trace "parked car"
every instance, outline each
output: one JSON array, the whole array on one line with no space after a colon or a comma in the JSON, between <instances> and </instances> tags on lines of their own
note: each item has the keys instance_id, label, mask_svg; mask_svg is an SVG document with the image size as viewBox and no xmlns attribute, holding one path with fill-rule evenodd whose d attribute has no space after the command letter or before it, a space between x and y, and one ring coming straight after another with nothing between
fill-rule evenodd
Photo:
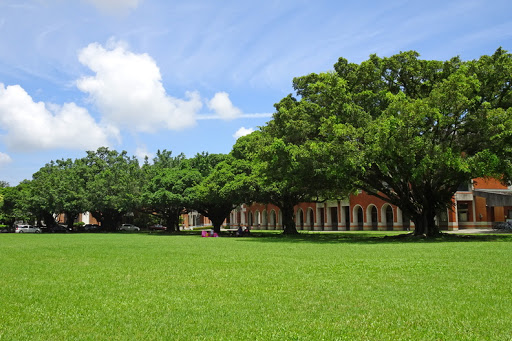
<instances>
[{"instance_id":1,"label":"parked car","mask_svg":"<svg viewBox=\"0 0 512 341\"><path fill-rule=\"evenodd\" d=\"M167 230L167 227L160 224L156 224L148 227L150 228L148 229L153 230Z\"/></svg>"},{"instance_id":2,"label":"parked car","mask_svg":"<svg viewBox=\"0 0 512 341\"><path fill-rule=\"evenodd\" d=\"M95 224L86 224L83 226L83 230L86 232L97 232L101 230L101 227L99 225Z\"/></svg>"},{"instance_id":3,"label":"parked car","mask_svg":"<svg viewBox=\"0 0 512 341\"><path fill-rule=\"evenodd\" d=\"M140 231L140 228L132 224L122 224L120 228L118 229L121 231L133 232L134 231Z\"/></svg>"},{"instance_id":4,"label":"parked car","mask_svg":"<svg viewBox=\"0 0 512 341\"><path fill-rule=\"evenodd\" d=\"M15 233L40 233L42 232L40 228L39 227L35 227L31 225L17 225L15 231Z\"/></svg>"},{"instance_id":5,"label":"parked car","mask_svg":"<svg viewBox=\"0 0 512 341\"><path fill-rule=\"evenodd\" d=\"M62 225L59 224L52 227L41 227L42 232L51 233L65 233L72 232L74 231L66 226Z\"/></svg>"}]
</instances>

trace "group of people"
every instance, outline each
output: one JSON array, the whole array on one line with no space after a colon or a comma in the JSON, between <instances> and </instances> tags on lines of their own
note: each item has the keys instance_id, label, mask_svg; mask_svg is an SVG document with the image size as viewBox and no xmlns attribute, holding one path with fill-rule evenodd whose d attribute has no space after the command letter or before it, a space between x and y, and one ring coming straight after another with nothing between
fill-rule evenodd
<instances>
[{"instance_id":1,"label":"group of people","mask_svg":"<svg viewBox=\"0 0 512 341\"><path fill-rule=\"evenodd\" d=\"M239 237L248 236L250 233L249 227L248 229L247 226L244 230L241 226L239 226L237 232L236 231L236 236Z\"/></svg>"}]
</instances>

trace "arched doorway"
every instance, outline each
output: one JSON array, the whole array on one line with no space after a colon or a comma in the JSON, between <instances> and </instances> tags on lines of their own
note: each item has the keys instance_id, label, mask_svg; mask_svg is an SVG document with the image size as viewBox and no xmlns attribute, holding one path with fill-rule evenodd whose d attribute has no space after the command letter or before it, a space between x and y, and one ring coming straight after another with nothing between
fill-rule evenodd
<instances>
[{"instance_id":1,"label":"arched doorway","mask_svg":"<svg viewBox=\"0 0 512 341\"><path fill-rule=\"evenodd\" d=\"M314 229L314 213L312 208L308 208L307 213L307 219L309 227L309 230L313 231Z\"/></svg>"},{"instance_id":2,"label":"arched doorway","mask_svg":"<svg viewBox=\"0 0 512 341\"><path fill-rule=\"evenodd\" d=\"M364 222L364 216L362 207L358 205L359 206L354 207L354 214L353 214L355 229L356 230L362 231L363 230Z\"/></svg>"},{"instance_id":3,"label":"arched doorway","mask_svg":"<svg viewBox=\"0 0 512 341\"><path fill-rule=\"evenodd\" d=\"M261 228L266 230L267 228L268 230L268 219L267 212L265 209L262 214L262 226Z\"/></svg>"},{"instance_id":4,"label":"arched doorway","mask_svg":"<svg viewBox=\"0 0 512 341\"><path fill-rule=\"evenodd\" d=\"M252 227L253 223L253 214L252 212L248 212L248 227Z\"/></svg>"},{"instance_id":5,"label":"arched doorway","mask_svg":"<svg viewBox=\"0 0 512 341\"><path fill-rule=\"evenodd\" d=\"M269 229L274 230L276 229L276 215L275 210L271 210L270 216Z\"/></svg>"},{"instance_id":6,"label":"arched doorway","mask_svg":"<svg viewBox=\"0 0 512 341\"><path fill-rule=\"evenodd\" d=\"M330 214L331 224L331 228L333 231L337 231L338 229L338 208L336 207L330 207Z\"/></svg>"},{"instance_id":7,"label":"arched doorway","mask_svg":"<svg viewBox=\"0 0 512 341\"><path fill-rule=\"evenodd\" d=\"M385 210L386 224L386 229L389 231L393 231L394 215L392 207L389 205L388 204Z\"/></svg>"},{"instance_id":8,"label":"arched doorway","mask_svg":"<svg viewBox=\"0 0 512 341\"><path fill-rule=\"evenodd\" d=\"M302 209L300 207L297 211L296 219L297 223L297 228L301 230L304 230L304 214Z\"/></svg>"},{"instance_id":9,"label":"arched doorway","mask_svg":"<svg viewBox=\"0 0 512 341\"><path fill-rule=\"evenodd\" d=\"M367 208L367 209L369 212L368 218L371 225L371 229L375 231L378 230L378 213L377 209L375 205L372 205Z\"/></svg>"}]
</instances>

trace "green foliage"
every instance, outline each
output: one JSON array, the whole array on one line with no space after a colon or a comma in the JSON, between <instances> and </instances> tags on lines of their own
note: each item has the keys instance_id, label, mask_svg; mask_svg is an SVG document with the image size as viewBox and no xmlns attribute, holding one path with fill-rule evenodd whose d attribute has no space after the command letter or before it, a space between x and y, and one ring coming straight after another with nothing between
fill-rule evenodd
<instances>
[{"instance_id":1,"label":"green foliage","mask_svg":"<svg viewBox=\"0 0 512 341\"><path fill-rule=\"evenodd\" d=\"M119 152L103 147L95 151L88 151L86 157L76 161L79 167L83 172L85 180L85 186L86 210L91 212L97 220L101 221L103 226L113 231L121 222L122 216L129 212L132 212L140 206L140 198L142 179L142 172L135 157L129 157L125 151Z\"/></svg>"},{"instance_id":2,"label":"green foliage","mask_svg":"<svg viewBox=\"0 0 512 341\"><path fill-rule=\"evenodd\" d=\"M276 105L277 112L267 126L247 136L239 138L233 148L232 155L236 158L249 163L251 167L250 174L254 189L251 200L266 203L271 203L279 207L283 215L284 234L297 234L293 214L294 206L304 201L321 200L326 197L339 197L350 188L344 187L342 183L334 184L338 182L339 178L328 173L328 169L322 162L318 162L318 155L322 153L318 145L313 139L319 132L319 127L311 124L308 120L317 121L323 113L319 106L304 102L300 102L289 96Z\"/></svg>"},{"instance_id":3,"label":"green foliage","mask_svg":"<svg viewBox=\"0 0 512 341\"><path fill-rule=\"evenodd\" d=\"M249 175L251 171L250 164L243 160L236 159L229 155L215 156L210 161L203 155L198 154L195 158L191 160L191 165L203 168L201 181L191 188L189 193L190 203L190 207L196 210L211 220L216 232L220 232L220 226L234 208L248 200L251 196L254 189L252 185L252 179ZM204 170L209 168L209 174Z\"/></svg>"},{"instance_id":4,"label":"green foliage","mask_svg":"<svg viewBox=\"0 0 512 341\"><path fill-rule=\"evenodd\" d=\"M335 72L309 75L296 78L293 83L299 99L289 96L276 105L277 113L265 129L273 136L282 140L281 147L289 143L300 148L299 154L317 158L316 169L331 179L330 183L336 186L347 184L366 191L398 206L415 222L417 234L437 235L438 231L434 224L436 212L450 207L452 197L459 185L476 177L497 177L506 180L512 179L512 107L512 87L511 83L512 55L499 48L493 56L483 56L478 60L463 62L458 57L444 62L419 59L419 54L413 51L401 53L388 58L381 58L375 55L357 65L341 58L335 66ZM335 176L341 181L332 181ZM271 152L279 153L275 148Z\"/></svg>"},{"instance_id":5,"label":"green foliage","mask_svg":"<svg viewBox=\"0 0 512 341\"><path fill-rule=\"evenodd\" d=\"M31 182L27 180L21 181L21 183L14 187L7 187L2 190L3 194L2 217L3 222L9 225L13 225L16 220L27 221L32 221L37 218L37 213L42 213L38 206L32 206L35 204L31 199L30 186Z\"/></svg>"},{"instance_id":6,"label":"green foliage","mask_svg":"<svg viewBox=\"0 0 512 341\"><path fill-rule=\"evenodd\" d=\"M179 227L179 216L184 211L185 207L189 207L191 202L190 195L193 187L201 181L202 177L200 171L191 167L190 162L185 162L184 156L180 155L176 158L171 158L171 153L164 150L162 153L158 152L153 164L146 166L145 175L146 179L142 191L141 201L146 212L155 214L163 220L169 231L176 231Z\"/></svg>"}]
</instances>

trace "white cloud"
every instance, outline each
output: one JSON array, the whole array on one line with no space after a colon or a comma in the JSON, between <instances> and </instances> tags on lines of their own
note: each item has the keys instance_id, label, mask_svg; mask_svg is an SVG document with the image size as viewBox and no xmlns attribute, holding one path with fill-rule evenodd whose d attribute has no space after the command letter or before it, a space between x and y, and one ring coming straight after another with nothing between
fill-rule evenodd
<instances>
[{"instance_id":1,"label":"white cloud","mask_svg":"<svg viewBox=\"0 0 512 341\"><path fill-rule=\"evenodd\" d=\"M215 94L213 98L208 102L208 107L212 110L222 119L230 120L239 117L242 113L240 109L234 106L229 98L229 94L225 92L220 92Z\"/></svg>"},{"instance_id":2,"label":"white cloud","mask_svg":"<svg viewBox=\"0 0 512 341\"><path fill-rule=\"evenodd\" d=\"M7 154L0 152L0 167L1 167L11 162L13 162L12 161L11 157Z\"/></svg>"},{"instance_id":3,"label":"white cloud","mask_svg":"<svg viewBox=\"0 0 512 341\"><path fill-rule=\"evenodd\" d=\"M62 106L40 102L35 102L21 86L17 85L6 87L0 82L0 130L6 133L3 137L5 145L12 150L27 151L56 148L79 149L95 149L100 146L109 146L109 137L118 137L118 132L115 128L98 125L85 109L78 106L74 103L66 103Z\"/></svg>"},{"instance_id":4,"label":"white cloud","mask_svg":"<svg viewBox=\"0 0 512 341\"><path fill-rule=\"evenodd\" d=\"M239 139L238 138L249 134L253 132L254 132L254 130L253 128L249 128L241 127L241 128L237 130L233 136L235 139Z\"/></svg>"},{"instance_id":5,"label":"white cloud","mask_svg":"<svg viewBox=\"0 0 512 341\"><path fill-rule=\"evenodd\" d=\"M136 8L143 0L86 0L87 2L92 4L101 11L107 13L117 13L121 12L122 13Z\"/></svg>"},{"instance_id":6,"label":"white cloud","mask_svg":"<svg viewBox=\"0 0 512 341\"><path fill-rule=\"evenodd\" d=\"M90 99L102 113L105 120L118 126L132 129L137 131L152 132L164 128L175 130L179 130L192 126L196 123L196 114L202 107L202 101L198 92L186 92L186 99L180 99L169 96L163 87L160 70L153 59L148 54L136 54L129 51L123 43L110 41L106 48L97 43L90 44L79 52L79 61L90 68L96 75L77 80L77 85L80 90L89 94Z\"/></svg>"}]
</instances>

